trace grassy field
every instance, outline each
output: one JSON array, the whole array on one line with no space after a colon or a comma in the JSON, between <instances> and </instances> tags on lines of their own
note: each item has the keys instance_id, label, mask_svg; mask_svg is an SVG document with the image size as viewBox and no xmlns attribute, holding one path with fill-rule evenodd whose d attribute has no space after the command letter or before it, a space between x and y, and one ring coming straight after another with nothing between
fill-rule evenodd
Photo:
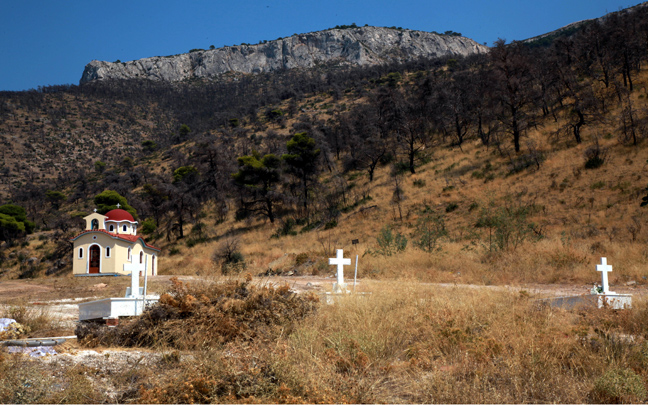
<instances>
[{"instance_id":1,"label":"grassy field","mask_svg":"<svg viewBox=\"0 0 648 405\"><path fill-rule=\"evenodd\" d=\"M251 287L244 280L221 283L191 286L175 283L164 307L167 314L185 314L170 322L155 324L153 317L132 322L148 322L149 330L142 335L142 325L123 324L123 332L100 341L87 337L69 355L88 347L99 351L98 361L75 363L65 362L66 356L33 360L0 352L0 402L95 402L198 403L211 402L244 403L443 403L640 402L647 398L645 384L648 373L648 344L645 326L648 319L648 302L635 299L633 310L619 311L586 309L570 311L540 307L526 291L509 292L467 287L443 288L411 282L368 284L371 295L342 297L334 305L318 304L305 296L292 296L287 290ZM125 345L132 348L119 350L137 354L131 362L120 365L118 353L107 350ZM295 310L312 301L315 306L295 317ZM224 315L209 323L205 315L217 310ZM259 312L261 302L267 310Z\"/></svg>"}]
</instances>

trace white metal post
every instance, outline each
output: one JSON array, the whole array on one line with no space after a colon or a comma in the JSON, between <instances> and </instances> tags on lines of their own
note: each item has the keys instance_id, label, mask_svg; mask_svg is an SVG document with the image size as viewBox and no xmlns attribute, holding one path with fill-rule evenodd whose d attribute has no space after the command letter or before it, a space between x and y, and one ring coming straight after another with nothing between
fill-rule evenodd
<instances>
[{"instance_id":1,"label":"white metal post","mask_svg":"<svg viewBox=\"0 0 648 405\"><path fill-rule=\"evenodd\" d=\"M354 280L354 286L353 290L355 293L357 281L358 261L358 255L356 255L355 269Z\"/></svg>"}]
</instances>

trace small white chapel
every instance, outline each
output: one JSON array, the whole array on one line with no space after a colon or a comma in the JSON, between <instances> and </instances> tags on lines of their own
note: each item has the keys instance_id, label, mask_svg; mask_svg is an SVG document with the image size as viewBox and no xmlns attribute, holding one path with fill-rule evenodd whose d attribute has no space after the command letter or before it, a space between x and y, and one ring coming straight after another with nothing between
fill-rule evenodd
<instances>
[{"instance_id":1,"label":"small white chapel","mask_svg":"<svg viewBox=\"0 0 648 405\"><path fill-rule=\"evenodd\" d=\"M71 239L74 245L73 256L73 275L78 276L103 276L129 275L134 271L139 271L140 276L148 275L152 276L157 274L157 257L161 250L149 244L137 233L137 222L130 213L122 209L116 208L103 215L95 212L85 217L86 225L85 230Z\"/></svg>"}]
</instances>

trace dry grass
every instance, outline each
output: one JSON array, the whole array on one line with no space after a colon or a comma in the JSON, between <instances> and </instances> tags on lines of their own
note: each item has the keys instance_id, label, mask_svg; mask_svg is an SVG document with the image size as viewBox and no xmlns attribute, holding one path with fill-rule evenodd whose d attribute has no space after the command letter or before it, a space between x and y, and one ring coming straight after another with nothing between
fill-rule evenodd
<instances>
[{"instance_id":1,"label":"dry grass","mask_svg":"<svg viewBox=\"0 0 648 405\"><path fill-rule=\"evenodd\" d=\"M23 326L24 335L32 336L36 334L49 333L56 332L62 329L60 323L51 313L50 308L43 306L31 306L23 304L21 305L11 305L0 307L0 318L8 318L13 319L18 323ZM21 338L26 336L13 336L10 338Z\"/></svg>"},{"instance_id":2,"label":"dry grass","mask_svg":"<svg viewBox=\"0 0 648 405\"><path fill-rule=\"evenodd\" d=\"M204 344L189 354L171 351L148 377L140 376L134 400L139 402L314 403L444 403L637 402L645 401L648 358L648 343L644 326L648 320L648 302L635 302L634 309L625 311L591 310L569 311L540 308L525 294L460 287L441 289L410 282L384 283L367 285L373 295L341 297L334 305L324 305L314 314L279 334L265 334L251 341L241 336L225 344L212 334L217 345ZM190 329L193 321L187 318L185 328ZM174 328L182 325L173 320Z\"/></svg>"},{"instance_id":3,"label":"dry grass","mask_svg":"<svg viewBox=\"0 0 648 405\"><path fill-rule=\"evenodd\" d=\"M105 402L104 386L115 387L119 402L175 403L434 403L644 402L648 375L648 344L645 326L648 322L648 302L635 298L634 309L622 311L594 310L569 311L539 307L528 294L466 287L440 288L415 282L366 282L364 287L371 295L342 297L333 305L322 305L308 317L299 317L287 305L298 296L272 295L268 289L250 292L249 311L242 311L248 301L224 294L215 295L209 300L219 313L228 316L230 328L218 328L226 318L207 314L206 305L200 304L201 295L218 291L243 291L246 282L231 280L221 283L175 285L165 300L166 313L180 316L161 317L147 330L160 333L158 342L137 340L162 351L161 359L142 369L133 364L125 374L108 372L109 359L91 367L60 364L49 366L0 352L0 402ZM147 331L143 317L136 329L125 324L126 334ZM257 306L267 302L269 312ZM44 388L56 384L55 391ZM267 318L263 314L280 316Z\"/></svg>"}]
</instances>

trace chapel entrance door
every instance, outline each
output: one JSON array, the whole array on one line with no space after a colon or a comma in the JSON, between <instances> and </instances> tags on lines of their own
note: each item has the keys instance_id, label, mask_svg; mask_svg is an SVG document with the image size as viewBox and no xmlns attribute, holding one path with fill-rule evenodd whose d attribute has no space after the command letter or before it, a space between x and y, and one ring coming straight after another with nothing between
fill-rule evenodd
<instances>
[{"instance_id":1,"label":"chapel entrance door","mask_svg":"<svg viewBox=\"0 0 648 405\"><path fill-rule=\"evenodd\" d=\"M99 246L95 245L94 245L90 247L89 252L89 273L91 274L95 274L99 273L100 261L100 250Z\"/></svg>"}]
</instances>

